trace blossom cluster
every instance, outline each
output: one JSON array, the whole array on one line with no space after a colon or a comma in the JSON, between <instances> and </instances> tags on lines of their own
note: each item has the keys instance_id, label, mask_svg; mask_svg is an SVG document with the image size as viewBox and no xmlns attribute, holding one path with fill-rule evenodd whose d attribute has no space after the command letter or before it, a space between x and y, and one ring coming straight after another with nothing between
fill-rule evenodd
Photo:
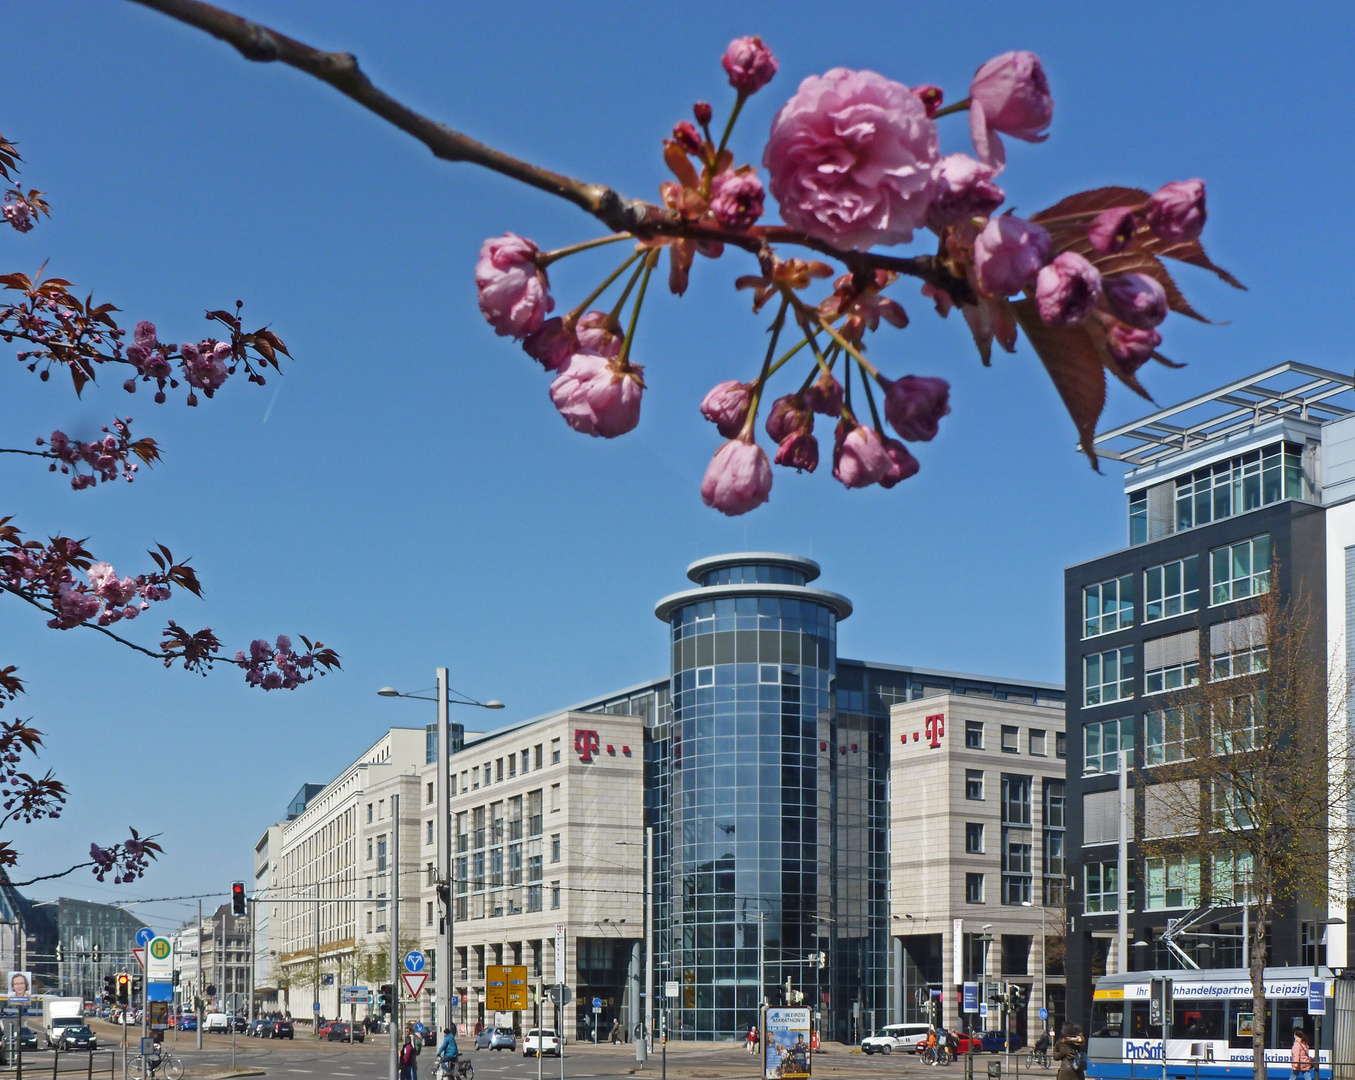
<instances>
[{"instance_id":1,"label":"blossom cluster","mask_svg":"<svg viewBox=\"0 0 1355 1080\"><path fill-rule=\"evenodd\" d=\"M1054 97L1039 57L1028 51L1010 51L981 64L970 81L967 97L948 107L938 85L908 86L871 71L837 68L805 78L774 117L761 157L767 187L753 164L736 165L729 137L747 96L765 89L779 63L760 37L733 40L720 61L737 96L720 136L712 133L713 107L699 101L663 142L663 160L673 175L639 228L552 251L512 232L484 241L475 273L481 311L498 334L514 339L554 377L550 397L572 429L611 438L637 426L645 383L643 369L630 358L636 318L659 252L668 249L670 292L683 294L696 255L719 259L730 245L756 256L760 273L739 277L736 287L754 289L754 312L778 299L768 352L756 379L720 381L705 397L700 410L728 441L713 457L701 487L705 503L727 514L744 513L769 499L772 464L754 440L755 423L769 377L805 347L811 367L796 391L774 398L764 429L776 444L774 463L812 473L821 459L813 419L824 415L834 421L832 474L847 488L891 487L920 469L905 443L931 440L949 409L949 384L933 376L885 377L866 355L866 336L884 322L902 329L909 320L898 300L882 294L904 273L923 278L922 291L943 317L958 306L986 364L994 342L1013 352L1020 326L1042 356L1059 333L1078 335L1060 345L1086 365L1106 368L1141 393L1134 372L1158 352L1161 324L1171 309L1191 315L1159 257L1189 260L1236 282L1209 262L1197 242L1206 219L1203 181L1170 182L1153 193L1118 188L1082 193L1028 219L1003 211L1007 139L1043 143L1053 121ZM547 267L560 258L627 239L634 245L622 265L576 308L555 317ZM779 256L776 244L807 246L846 265L828 297L814 303L801 294L815 281L835 276L826 262ZM943 154L938 124L947 115L967 111L970 148ZM923 230L933 235L936 254L907 259L878 256L878 247L910 243ZM629 270L623 293L611 310L591 305ZM784 325L794 325L803 339L779 359L775 348ZM761 224L767 193L777 201L784 226ZM1096 422L1069 403L1081 435ZM627 326L622 317L638 281Z\"/></svg>"},{"instance_id":2,"label":"blossom cluster","mask_svg":"<svg viewBox=\"0 0 1355 1080\"><path fill-rule=\"evenodd\" d=\"M71 487L76 490L92 487L101 481L108 482L120 477L131 483L140 465L131 458L138 458L140 462L150 464L159 459L159 452L154 438L146 437L133 441L130 434L131 416L114 420L112 427L103 426L104 437L88 443L73 439L60 430L53 431L47 440L37 437L36 444L47 449L42 455L55 458L48 470L72 475ZM80 471L81 464L89 466L90 472Z\"/></svg>"},{"instance_id":3,"label":"blossom cluster","mask_svg":"<svg viewBox=\"0 0 1355 1080\"><path fill-rule=\"evenodd\" d=\"M265 639L257 639L251 642L248 652L237 651L233 663L244 669L247 685L260 687L264 690L293 689L314 678L316 673L325 674L316 665L326 668L338 665L333 651L302 637L306 651L298 652L287 635L280 635L272 645Z\"/></svg>"},{"instance_id":4,"label":"blossom cluster","mask_svg":"<svg viewBox=\"0 0 1355 1080\"><path fill-rule=\"evenodd\" d=\"M59 818L67 796L66 787L49 772L40 778L20 769L25 753L36 754L43 742L40 731L20 719L9 722L0 721L0 807L6 812L4 820L21 820L27 824L38 820Z\"/></svg>"},{"instance_id":5,"label":"blossom cluster","mask_svg":"<svg viewBox=\"0 0 1355 1080\"><path fill-rule=\"evenodd\" d=\"M129 883L143 877L151 861L156 859L163 849L152 837L142 837L135 828L130 828L130 838L106 848L94 843L90 847L90 859L96 879L102 882L108 873L113 873L113 884Z\"/></svg>"}]
</instances>

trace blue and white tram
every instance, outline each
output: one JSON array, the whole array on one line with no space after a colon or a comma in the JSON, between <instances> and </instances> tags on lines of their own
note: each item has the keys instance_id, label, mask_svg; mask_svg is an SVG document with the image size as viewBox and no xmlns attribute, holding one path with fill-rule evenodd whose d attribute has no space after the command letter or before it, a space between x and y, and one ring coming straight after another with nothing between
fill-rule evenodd
<instances>
[{"instance_id":1,"label":"blue and white tram","mask_svg":"<svg viewBox=\"0 0 1355 1080\"><path fill-rule=\"evenodd\" d=\"M1256 1022L1250 976L1246 969L1137 971L1100 977L1094 991L1088 1040L1088 1076L1108 1080L1152 1080L1159 1077L1243 1080L1253 1075L1253 1026ZM1267 1076L1276 1080L1288 1080L1294 1029L1303 1028L1312 1047L1320 1036L1319 1073L1321 1080L1331 1077L1333 1015L1331 970L1318 969L1325 986L1326 1017L1309 1015L1309 983L1314 977L1312 968L1267 968L1264 975L1266 996L1263 1023ZM1166 1046L1166 1070L1164 1075L1162 1028L1149 1026L1150 979L1172 978L1173 1002Z\"/></svg>"}]
</instances>

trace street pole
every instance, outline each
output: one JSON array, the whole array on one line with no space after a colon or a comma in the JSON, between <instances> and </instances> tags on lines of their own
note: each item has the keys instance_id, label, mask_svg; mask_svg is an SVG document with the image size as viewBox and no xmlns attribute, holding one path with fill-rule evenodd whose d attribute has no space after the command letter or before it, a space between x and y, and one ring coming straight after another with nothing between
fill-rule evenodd
<instances>
[{"instance_id":1,"label":"street pole","mask_svg":"<svg viewBox=\"0 0 1355 1080\"><path fill-rule=\"evenodd\" d=\"M653 1027L654 958L653 945L653 827L647 827L645 831L645 902L644 921L645 943L645 974L643 1015L645 1024L643 1038L639 1041L644 1051L638 1058L642 1063L652 1049Z\"/></svg>"},{"instance_id":2,"label":"street pole","mask_svg":"<svg viewBox=\"0 0 1355 1080\"><path fill-rule=\"evenodd\" d=\"M202 1049L203 1025L202 998L202 971L203 967L202 958L203 945L202 930L202 902L198 899L197 942L197 977L195 981L196 1041L198 1051Z\"/></svg>"},{"instance_id":3,"label":"street pole","mask_svg":"<svg viewBox=\"0 0 1355 1080\"><path fill-rule=\"evenodd\" d=\"M1128 972L1129 927L1128 912L1128 840L1131 824L1128 794L1127 765L1129 750L1121 746L1118 753L1119 763L1119 808L1117 878L1118 942L1117 955L1119 973Z\"/></svg>"},{"instance_id":4,"label":"street pole","mask_svg":"<svg viewBox=\"0 0 1355 1080\"><path fill-rule=\"evenodd\" d=\"M313 936L314 940L315 974L312 1016L313 1029L318 1035L318 1018L320 1014L318 1007L321 993L320 936L320 917L319 882L314 886L316 895L314 914Z\"/></svg>"},{"instance_id":5,"label":"street pole","mask_svg":"<svg viewBox=\"0 0 1355 1080\"><path fill-rule=\"evenodd\" d=\"M390 922L390 959L389 972L393 995L392 1006L393 1013L390 1028L389 1064L389 1080L399 1080L399 1063L400 1037L399 1014L400 985L399 970L399 858L399 794L391 794L392 828L390 890L391 903Z\"/></svg>"},{"instance_id":6,"label":"street pole","mask_svg":"<svg viewBox=\"0 0 1355 1080\"><path fill-rule=\"evenodd\" d=\"M450 1029L452 1019L451 1004L453 929L453 890L451 869L449 803L449 673L446 667L438 667L436 674L437 690L436 817L436 880L446 884L446 902L437 933L434 979L436 1009L433 1019L435 1028Z\"/></svg>"},{"instance_id":7,"label":"street pole","mask_svg":"<svg viewBox=\"0 0 1355 1080\"><path fill-rule=\"evenodd\" d=\"M759 930L757 959L758 965L758 999L759 1009L764 1008L768 1000L765 991L765 911L759 906L758 917L758 926Z\"/></svg>"},{"instance_id":8,"label":"street pole","mask_svg":"<svg viewBox=\"0 0 1355 1080\"><path fill-rule=\"evenodd\" d=\"M247 981L248 995L248 1003L247 1012L248 1020L251 1025L254 1018L254 981L256 961L255 952L256 947L255 938L255 910L256 900L250 899L248 910L249 915L248 928L248 953L249 965Z\"/></svg>"}]
</instances>

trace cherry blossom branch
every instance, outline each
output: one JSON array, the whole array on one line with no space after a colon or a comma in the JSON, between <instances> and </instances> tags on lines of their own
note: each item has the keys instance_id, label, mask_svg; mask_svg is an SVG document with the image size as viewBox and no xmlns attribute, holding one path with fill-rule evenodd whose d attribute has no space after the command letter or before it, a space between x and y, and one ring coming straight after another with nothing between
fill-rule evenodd
<instances>
[{"instance_id":1,"label":"cherry blossom branch","mask_svg":"<svg viewBox=\"0 0 1355 1080\"><path fill-rule=\"evenodd\" d=\"M100 632L117 642L135 651L157 660L163 660L165 654L151 650L113 632L106 627L83 621L79 626ZM53 608L45 605L23 591L11 585L0 583L0 591L8 592L48 615L59 618L59 613Z\"/></svg>"}]
</instances>

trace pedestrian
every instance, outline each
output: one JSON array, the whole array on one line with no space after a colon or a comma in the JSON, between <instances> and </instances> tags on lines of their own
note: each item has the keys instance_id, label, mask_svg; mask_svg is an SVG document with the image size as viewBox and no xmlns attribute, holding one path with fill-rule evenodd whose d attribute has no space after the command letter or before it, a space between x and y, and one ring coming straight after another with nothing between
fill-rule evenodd
<instances>
[{"instance_id":1,"label":"pedestrian","mask_svg":"<svg viewBox=\"0 0 1355 1080\"><path fill-rule=\"evenodd\" d=\"M614 1019L610 1034L610 1041L614 1044L621 1043L621 1031L619 1017Z\"/></svg>"},{"instance_id":2,"label":"pedestrian","mask_svg":"<svg viewBox=\"0 0 1355 1080\"><path fill-rule=\"evenodd\" d=\"M416 1056L410 1035L406 1035L399 1055L400 1073L400 1080L417 1080L417 1068L415 1060Z\"/></svg>"},{"instance_id":3,"label":"pedestrian","mask_svg":"<svg viewBox=\"0 0 1355 1080\"><path fill-rule=\"evenodd\" d=\"M1056 1080L1085 1080L1085 1061L1086 1039L1078 1025L1070 1022L1064 1024L1053 1051L1053 1058L1060 1063Z\"/></svg>"},{"instance_id":4,"label":"pedestrian","mask_svg":"<svg viewBox=\"0 0 1355 1080\"><path fill-rule=\"evenodd\" d=\"M756 1054L759 1037L757 1026L755 1023L750 1025L746 1038L746 1051L751 1055Z\"/></svg>"},{"instance_id":5,"label":"pedestrian","mask_svg":"<svg viewBox=\"0 0 1355 1080\"><path fill-rule=\"evenodd\" d=\"M1294 1028L1294 1041L1291 1051L1291 1076L1297 1080L1312 1080L1313 1060L1304 1030L1300 1028Z\"/></svg>"}]
</instances>

